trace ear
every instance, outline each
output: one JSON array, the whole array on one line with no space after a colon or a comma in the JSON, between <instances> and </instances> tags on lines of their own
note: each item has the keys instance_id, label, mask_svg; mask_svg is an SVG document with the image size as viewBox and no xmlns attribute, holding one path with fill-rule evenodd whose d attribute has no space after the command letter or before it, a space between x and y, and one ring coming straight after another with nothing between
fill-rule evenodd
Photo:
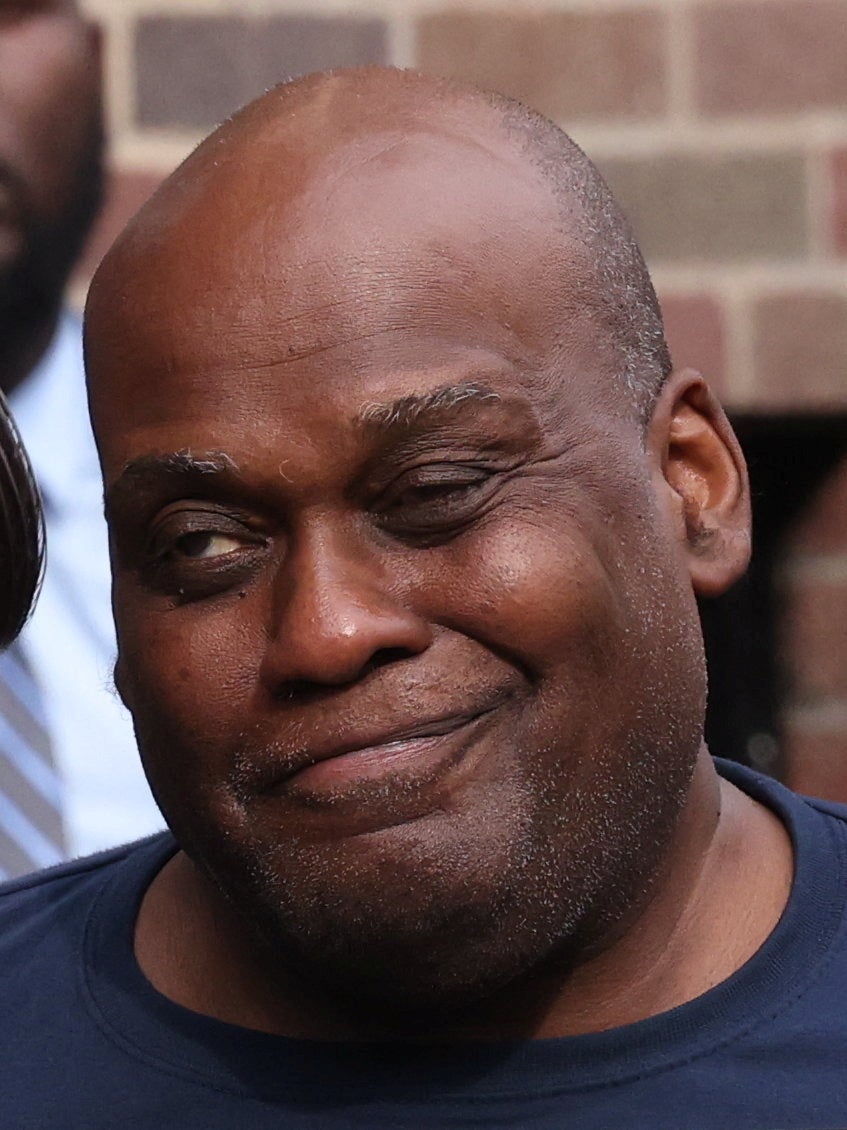
<instances>
[{"instance_id":1,"label":"ear","mask_svg":"<svg viewBox=\"0 0 847 1130\"><path fill-rule=\"evenodd\" d=\"M749 562L751 543L750 498L746 464L738 442L725 413L700 374L690 368L672 373L660 393L647 432L647 449L653 463L658 497L679 537L695 593L702 596L719 596L743 575Z\"/></svg>"}]
</instances>

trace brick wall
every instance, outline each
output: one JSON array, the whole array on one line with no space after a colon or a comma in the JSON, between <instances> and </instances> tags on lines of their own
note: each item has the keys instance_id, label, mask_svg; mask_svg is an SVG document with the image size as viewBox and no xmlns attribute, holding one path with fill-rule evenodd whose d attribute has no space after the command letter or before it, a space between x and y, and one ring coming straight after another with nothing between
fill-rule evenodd
<instances>
[{"instance_id":1,"label":"brick wall","mask_svg":"<svg viewBox=\"0 0 847 1130\"><path fill-rule=\"evenodd\" d=\"M472 4L433 0L308 0L87 0L86 7L104 24L114 176L110 205L80 275L76 293L115 229L199 138L232 109L284 77L322 67L381 60L463 77L523 98L562 123L598 162L633 220L661 293L672 350L679 361L701 367L730 406L744 411L844 413L847 408L847 0L477 0ZM791 679L786 711L792 781L800 787L847 796L847 471L844 464L818 493L791 539L782 568L785 649Z\"/></svg>"}]
</instances>

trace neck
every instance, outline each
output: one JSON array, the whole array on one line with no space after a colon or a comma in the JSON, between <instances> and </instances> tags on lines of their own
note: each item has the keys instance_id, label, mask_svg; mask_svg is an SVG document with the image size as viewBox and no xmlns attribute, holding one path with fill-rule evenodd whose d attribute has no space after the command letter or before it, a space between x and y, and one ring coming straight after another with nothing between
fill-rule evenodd
<instances>
[{"instance_id":1,"label":"neck","mask_svg":"<svg viewBox=\"0 0 847 1130\"><path fill-rule=\"evenodd\" d=\"M565 973L553 961L480 1005L434 1027L402 1033L336 1013L325 1000L294 981L288 984L263 972L264 961L254 948L245 947L243 923L182 852L177 854L157 877L145 896L136 929L136 951L142 970L162 994L194 1011L245 1027L291 1037L353 1041L403 1038L429 1042L545 1038L583 1034L633 1023L686 1003L731 975L754 954L777 923L788 897L793 866L788 835L775 816L720 779L703 751L664 871L658 875L646 900L602 948Z\"/></svg>"},{"instance_id":2,"label":"neck","mask_svg":"<svg viewBox=\"0 0 847 1130\"><path fill-rule=\"evenodd\" d=\"M775 927L789 898L794 858L787 832L776 816L718 776L708 756L699 762L689 804L663 873L657 876L651 896L608 946L579 966L559 988L533 1034L538 1037L575 1035L611 1029L643 1020L687 1003L733 975L758 950Z\"/></svg>"}]
</instances>

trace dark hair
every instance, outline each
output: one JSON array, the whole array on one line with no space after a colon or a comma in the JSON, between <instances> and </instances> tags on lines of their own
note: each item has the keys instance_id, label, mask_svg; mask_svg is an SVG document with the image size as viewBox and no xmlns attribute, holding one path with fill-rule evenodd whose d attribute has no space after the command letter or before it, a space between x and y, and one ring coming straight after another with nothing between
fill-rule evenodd
<instances>
[{"instance_id":1,"label":"dark hair","mask_svg":"<svg viewBox=\"0 0 847 1130\"><path fill-rule=\"evenodd\" d=\"M7 646L19 633L31 611L41 582L44 564L44 533L41 503L33 472L5 398L0 393L0 648Z\"/></svg>"}]
</instances>

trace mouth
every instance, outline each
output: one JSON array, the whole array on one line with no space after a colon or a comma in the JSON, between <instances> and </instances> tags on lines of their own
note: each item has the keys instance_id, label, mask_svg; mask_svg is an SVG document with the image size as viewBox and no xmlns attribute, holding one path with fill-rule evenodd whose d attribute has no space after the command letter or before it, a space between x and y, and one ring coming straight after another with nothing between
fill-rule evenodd
<instances>
[{"instance_id":1,"label":"mouth","mask_svg":"<svg viewBox=\"0 0 847 1130\"><path fill-rule=\"evenodd\" d=\"M399 729L370 736L359 741L324 750L296 766L278 782L274 791L295 794L317 794L336 791L357 782L373 781L398 775L417 777L449 768L460 760L478 731L500 705L500 701L479 710L448 715Z\"/></svg>"}]
</instances>

